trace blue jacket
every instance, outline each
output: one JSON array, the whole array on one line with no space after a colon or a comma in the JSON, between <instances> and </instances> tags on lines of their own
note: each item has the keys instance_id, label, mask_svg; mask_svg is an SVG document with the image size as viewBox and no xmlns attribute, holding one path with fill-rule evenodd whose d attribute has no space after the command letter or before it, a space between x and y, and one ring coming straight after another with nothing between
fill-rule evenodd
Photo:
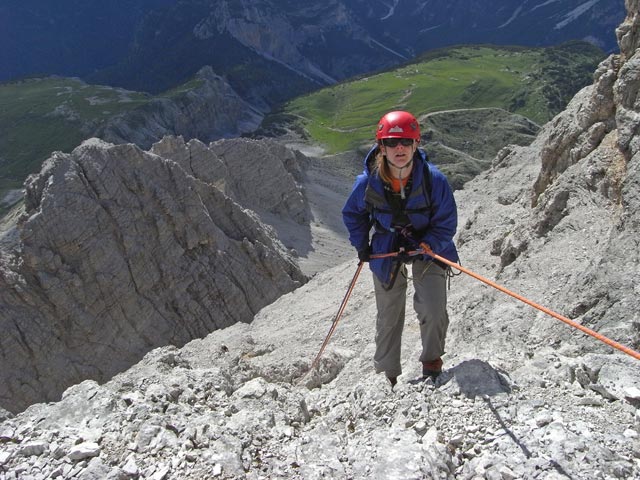
<instances>
[{"instance_id":1,"label":"blue jacket","mask_svg":"<svg viewBox=\"0 0 640 480\"><path fill-rule=\"evenodd\" d=\"M410 220L416 242L426 242L435 253L456 263L459 259L453 238L457 228L457 209L452 191L445 176L433 165L427 162L426 152L418 148L413 162L411 191L407 193L404 211ZM385 197L383 181L373 169L376 146L366 155L364 172L356 178L352 191L342 211L343 220L349 232L349 241L359 252L369 246L369 235L371 228L375 227L371 242L371 254L397 252L403 239L398 229L392 226L392 211ZM369 262L371 270L383 284L390 284L395 258L373 259ZM425 197L424 179L425 162L430 173L431 181L431 197L429 202ZM427 255L425 260L431 260Z\"/></svg>"}]
</instances>

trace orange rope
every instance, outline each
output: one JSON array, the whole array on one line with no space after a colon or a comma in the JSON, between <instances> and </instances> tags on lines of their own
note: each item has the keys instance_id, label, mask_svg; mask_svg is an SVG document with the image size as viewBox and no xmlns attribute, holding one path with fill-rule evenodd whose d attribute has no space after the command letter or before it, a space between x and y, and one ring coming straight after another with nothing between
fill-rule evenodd
<instances>
[{"instance_id":1,"label":"orange rope","mask_svg":"<svg viewBox=\"0 0 640 480\"><path fill-rule=\"evenodd\" d=\"M358 267L344 297L330 329L319 351L311 365L309 372L313 370L316 366L326 347L332 335L333 334L345 308L348 300L354 288L357 279L363 267L364 262L360 261Z\"/></svg>"},{"instance_id":2,"label":"orange rope","mask_svg":"<svg viewBox=\"0 0 640 480\"><path fill-rule=\"evenodd\" d=\"M553 311L499 285L496 283L469 270L462 266L434 253L426 243L420 243L420 246L424 249L424 253L439 261L444 263L490 286L527 304L567 324L595 338L600 341L633 357L640 360L640 353L632 349L610 339L597 332L567 318Z\"/></svg>"}]
</instances>

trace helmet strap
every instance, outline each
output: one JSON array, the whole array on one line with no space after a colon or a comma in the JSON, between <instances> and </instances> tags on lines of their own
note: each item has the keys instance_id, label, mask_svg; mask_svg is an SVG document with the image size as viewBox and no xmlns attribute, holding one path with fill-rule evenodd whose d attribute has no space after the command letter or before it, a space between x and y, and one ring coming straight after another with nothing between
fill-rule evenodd
<instances>
[{"instance_id":1,"label":"helmet strap","mask_svg":"<svg viewBox=\"0 0 640 480\"><path fill-rule=\"evenodd\" d=\"M402 173L405 168L410 167L412 166L413 162L413 156L412 156L410 161L405 165L402 167L400 167L391 162L385 154L384 158L387 163L399 170L400 190L401 198L404 199L406 198L404 187L404 185L402 181L403 178Z\"/></svg>"}]
</instances>

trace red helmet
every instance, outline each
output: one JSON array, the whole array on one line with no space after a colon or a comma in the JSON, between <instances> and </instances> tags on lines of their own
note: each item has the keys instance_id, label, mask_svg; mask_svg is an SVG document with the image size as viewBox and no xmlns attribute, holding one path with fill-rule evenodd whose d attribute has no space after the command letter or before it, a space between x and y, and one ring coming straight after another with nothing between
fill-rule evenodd
<instances>
[{"instance_id":1,"label":"red helmet","mask_svg":"<svg viewBox=\"0 0 640 480\"><path fill-rule=\"evenodd\" d=\"M417 120L411 113L404 111L393 111L384 115L379 121L376 134L376 139L379 140L386 138L411 138L418 141L420 140L420 128Z\"/></svg>"}]
</instances>

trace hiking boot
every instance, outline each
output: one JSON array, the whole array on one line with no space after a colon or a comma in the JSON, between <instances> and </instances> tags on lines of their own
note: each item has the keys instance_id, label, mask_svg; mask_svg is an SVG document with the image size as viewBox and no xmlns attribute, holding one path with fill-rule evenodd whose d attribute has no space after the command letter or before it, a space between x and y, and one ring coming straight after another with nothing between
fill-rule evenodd
<instances>
[{"instance_id":1,"label":"hiking boot","mask_svg":"<svg viewBox=\"0 0 640 480\"><path fill-rule=\"evenodd\" d=\"M390 377L388 376L387 378L389 381L391 385L392 391L393 389L397 383L397 377Z\"/></svg>"},{"instance_id":2,"label":"hiking boot","mask_svg":"<svg viewBox=\"0 0 640 480\"><path fill-rule=\"evenodd\" d=\"M443 363L440 357L432 361L422 362L423 367L422 370L422 374L423 380L430 378L435 382L437 378L442 372L442 367Z\"/></svg>"}]
</instances>

